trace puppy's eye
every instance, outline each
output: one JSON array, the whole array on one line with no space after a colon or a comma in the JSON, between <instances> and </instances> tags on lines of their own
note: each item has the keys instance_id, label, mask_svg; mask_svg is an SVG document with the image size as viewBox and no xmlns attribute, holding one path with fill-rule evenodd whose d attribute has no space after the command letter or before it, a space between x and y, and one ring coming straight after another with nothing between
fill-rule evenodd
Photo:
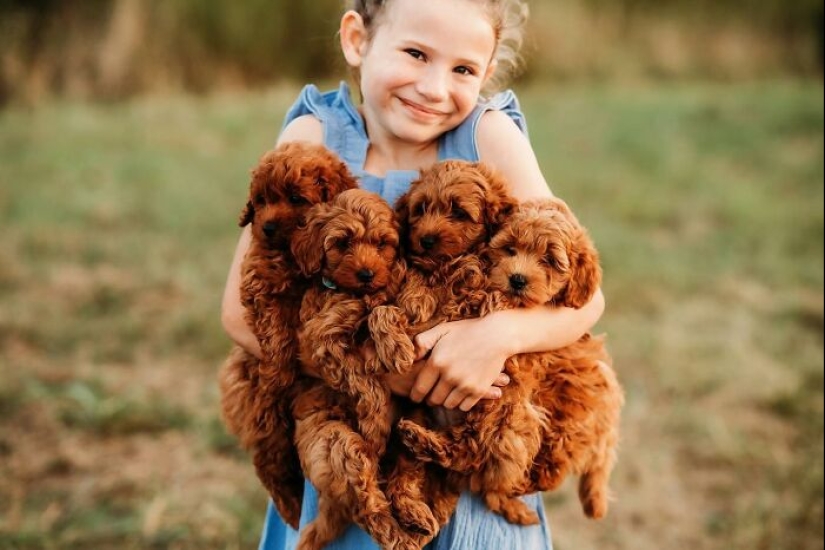
<instances>
[{"instance_id":1,"label":"puppy's eye","mask_svg":"<svg viewBox=\"0 0 825 550\"><path fill-rule=\"evenodd\" d=\"M543 256L542 263L549 267L553 269L559 269L559 262L557 258L551 254Z\"/></svg>"},{"instance_id":2,"label":"puppy's eye","mask_svg":"<svg viewBox=\"0 0 825 550\"><path fill-rule=\"evenodd\" d=\"M424 203L419 203L414 207L413 211L413 215L417 217L420 217L424 215L426 211L426 207Z\"/></svg>"},{"instance_id":3,"label":"puppy's eye","mask_svg":"<svg viewBox=\"0 0 825 550\"><path fill-rule=\"evenodd\" d=\"M457 206L453 206L451 213L451 217L457 220L462 221L468 220L470 217L466 211L461 208Z\"/></svg>"},{"instance_id":4,"label":"puppy's eye","mask_svg":"<svg viewBox=\"0 0 825 550\"><path fill-rule=\"evenodd\" d=\"M386 241L385 239L381 239L378 244L377 246L379 250L383 250L387 245Z\"/></svg>"},{"instance_id":5,"label":"puppy's eye","mask_svg":"<svg viewBox=\"0 0 825 550\"><path fill-rule=\"evenodd\" d=\"M257 194L254 198L254 200L255 204L260 206L265 204L265 198L263 194Z\"/></svg>"},{"instance_id":6,"label":"puppy's eye","mask_svg":"<svg viewBox=\"0 0 825 550\"><path fill-rule=\"evenodd\" d=\"M349 237L343 237L341 238L340 238L336 241L335 245L339 250L343 251L349 248L350 242L350 241Z\"/></svg>"},{"instance_id":7,"label":"puppy's eye","mask_svg":"<svg viewBox=\"0 0 825 550\"><path fill-rule=\"evenodd\" d=\"M517 255L517 249L513 246L506 246L504 250L507 255L513 257Z\"/></svg>"},{"instance_id":8,"label":"puppy's eye","mask_svg":"<svg viewBox=\"0 0 825 550\"><path fill-rule=\"evenodd\" d=\"M306 204L308 201L304 198L301 196L297 194L291 194L288 199L290 203L291 204L295 206Z\"/></svg>"}]
</instances>

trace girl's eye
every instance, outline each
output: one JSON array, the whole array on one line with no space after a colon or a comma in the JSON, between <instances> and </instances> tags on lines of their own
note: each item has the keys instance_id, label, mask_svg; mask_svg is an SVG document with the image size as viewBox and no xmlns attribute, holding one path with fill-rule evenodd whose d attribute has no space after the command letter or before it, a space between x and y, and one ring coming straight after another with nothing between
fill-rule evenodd
<instances>
[{"instance_id":1,"label":"girl's eye","mask_svg":"<svg viewBox=\"0 0 825 550\"><path fill-rule=\"evenodd\" d=\"M411 48L405 50L406 53L412 57L416 59L422 60L426 59L424 53L419 50Z\"/></svg>"},{"instance_id":2,"label":"girl's eye","mask_svg":"<svg viewBox=\"0 0 825 550\"><path fill-rule=\"evenodd\" d=\"M454 73L455 72L461 75L466 75L471 76L475 74L475 72L472 68L465 66L459 66L454 69Z\"/></svg>"}]
</instances>

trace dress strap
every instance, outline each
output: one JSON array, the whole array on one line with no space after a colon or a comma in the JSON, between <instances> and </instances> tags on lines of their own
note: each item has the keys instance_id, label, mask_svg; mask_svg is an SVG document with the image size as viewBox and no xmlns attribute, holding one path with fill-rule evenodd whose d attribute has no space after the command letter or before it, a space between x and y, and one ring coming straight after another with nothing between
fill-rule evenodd
<instances>
[{"instance_id":1,"label":"dress strap","mask_svg":"<svg viewBox=\"0 0 825 550\"><path fill-rule=\"evenodd\" d=\"M462 159L472 161L480 160L477 141L477 134L478 126L483 115L489 111L501 111L508 115L525 135L528 135L527 124L519 103L518 99L512 90L507 90L479 103L464 122L456 128L442 136L439 151L439 160L456 159Z\"/></svg>"},{"instance_id":2,"label":"dress strap","mask_svg":"<svg viewBox=\"0 0 825 550\"><path fill-rule=\"evenodd\" d=\"M356 176L362 176L367 153L368 139L362 118L351 101L349 85L342 81L338 89L322 93L316 86L311 84L304 87L295 102L285 116L284 127L298 117L311 114L321 121L324 134L324 145L339 154Z\"/></svg>"}]
</instances>

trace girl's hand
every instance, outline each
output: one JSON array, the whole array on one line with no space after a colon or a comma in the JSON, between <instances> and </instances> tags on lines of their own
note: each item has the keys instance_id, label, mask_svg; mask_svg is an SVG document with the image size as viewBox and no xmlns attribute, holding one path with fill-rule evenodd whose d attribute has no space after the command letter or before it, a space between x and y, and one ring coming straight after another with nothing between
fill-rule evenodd
<instances>
[{"instance_id":1,"label":"girl's hand","mask_svg":"<svg viewBox=\"0 0 825 550\"><path fill-rule=\"evenodd\" d=\"M415 363L412 372L403 375L395 374L388 374L385 378L392 392L396 395L406 397L410 397L421 370L425 365L426 361L419 361ZM510 380L508 375L501 373L483 395L481 399L499 399L502 394L500 388L508 385Z\"/></svg>"},{"instance_id":2,"label":"girl's hand","mask_svg":"<svg viewBox=\"0 0 825 550\"><path fill-rule=\"evenodd\" d=\"M428 358L420 371L410 394L411 400L419 402L427 398L427 403L434 406L441 405L449 409L459 408L466 412L475 406L502 373L505 361L513 354L507 345L509 337L505 332L490 324L492 317L464 320L442 324L418 335L415 339L419 358Z\"/></svg>"}]
</instances>

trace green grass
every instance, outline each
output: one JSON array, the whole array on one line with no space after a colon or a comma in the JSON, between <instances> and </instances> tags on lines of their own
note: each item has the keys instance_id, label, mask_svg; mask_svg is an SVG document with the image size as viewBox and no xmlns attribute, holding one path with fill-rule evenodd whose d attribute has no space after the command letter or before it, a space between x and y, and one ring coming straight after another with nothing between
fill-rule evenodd
<instances>
[{"instance_id":1,"label":"green grass","mask_svg":"<svg viewBox=\"0 0 825 550\"><path fill-rule=\"evenodd\" d=\"M591 232L602 254L608 309L598 329L606 332L627 397L620 462L612 484L617 497L609 518L599 525L583 520L572 487L547 496L548 509L558 549L818 549L823 541L823 112L821 83L784 81L729 85L694 84L629 87L533 87L519 91L535 150L555 193L567 199ZM238 233L237 217L244 202L249 168L274 141L295 89L208 98L148 98L122 104L53 103L34 110L0 110L0 548L253 548L263 517L265 499L247 459L220 428L215 373L229 346L218 321L221 292Z\"/></svg>"}]
</instances>

